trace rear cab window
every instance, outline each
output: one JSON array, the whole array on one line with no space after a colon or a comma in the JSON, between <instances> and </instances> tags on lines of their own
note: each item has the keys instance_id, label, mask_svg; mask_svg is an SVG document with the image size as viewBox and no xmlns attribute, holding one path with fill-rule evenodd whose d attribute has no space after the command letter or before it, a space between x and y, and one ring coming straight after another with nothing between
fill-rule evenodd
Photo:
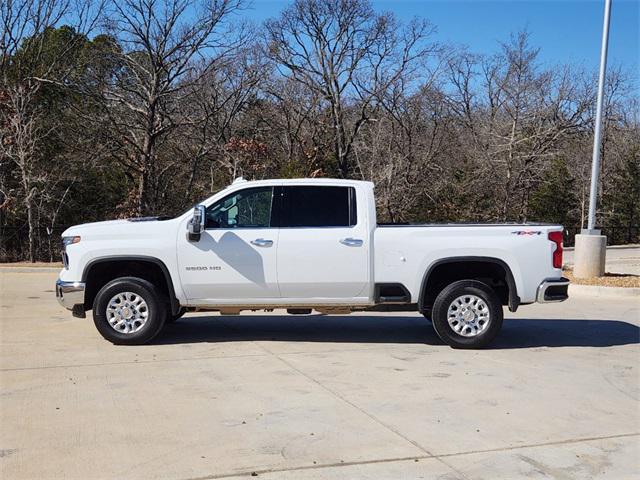
<instances>
[{"instance_id":1,"label":"rear cab window","mask_svg":"<svg viewBox=\"0 0 640 480\"><path fill-rule=\"evenodd\" d=\"M282 213L280 220L281 226L290 228L317 227L351 227L357 225L356 193L354 187L338 186L285 186L282 190L283 194Z\"/></svg>"}]
</instances>

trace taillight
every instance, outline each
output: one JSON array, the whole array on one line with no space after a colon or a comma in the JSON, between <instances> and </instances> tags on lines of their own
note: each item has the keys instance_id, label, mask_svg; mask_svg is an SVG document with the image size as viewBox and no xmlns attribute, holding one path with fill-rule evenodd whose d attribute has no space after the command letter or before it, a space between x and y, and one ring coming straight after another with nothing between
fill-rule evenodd
<instances>
[{"instance_id":1,"label":"taillight","mask_svg":"<svg viewBox=\"0 0 640 480\"><path fill-rule=\"evenodd\" d=\"M563 258L563 231L555 231L548 234L548 239L556 244L555 252L553 252L553 268L562 268Z\"/></svg>"}]
</instances>

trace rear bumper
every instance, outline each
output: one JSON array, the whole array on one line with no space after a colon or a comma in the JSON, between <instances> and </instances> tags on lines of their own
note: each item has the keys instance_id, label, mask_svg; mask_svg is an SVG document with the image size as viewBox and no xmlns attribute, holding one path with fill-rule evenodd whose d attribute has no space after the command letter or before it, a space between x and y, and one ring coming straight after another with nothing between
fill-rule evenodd
<instances>
[{"instance_id":1,"label":"rear bumper","mask_svg":"<svg viewBox=\"0 0 640 480\"><path fill-rule=\"evenodd\" d=\"M537 290L536 302L540 303L549 303L565 301L568 297L568 288L570 281L565 278L561 278L557 279L547 279L540 284Z\"/></svg>"},{"instance_id":2,"label":"rear bumper","mask_svg":"<svg viewBox=\"0 0 640 480\"><path fill-rule=\"evenodd\" d=\"M56 297L59 303L68 310L76 311L84 308L85 288L85 283L81 282L69 282L58 279L56 282Z\"/></svg>"}]
</instances>

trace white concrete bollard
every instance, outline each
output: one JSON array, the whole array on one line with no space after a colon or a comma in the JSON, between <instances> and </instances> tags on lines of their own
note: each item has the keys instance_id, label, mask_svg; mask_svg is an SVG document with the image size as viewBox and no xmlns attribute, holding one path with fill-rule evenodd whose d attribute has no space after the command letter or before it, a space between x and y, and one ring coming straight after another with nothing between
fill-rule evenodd
<instances>
[{"instance_id":1,"label":"white concrete bollard","mask_svg":"<svg viewBox=\"0 0 640 480\"><path fill-rule=\"evenodd\" d=\"M605 272L606 248L606 236L600 235L598 230L598 234L576 234L575 239L574 264L574 277L579 278L602 277Z\"/></svg>"}]
</instances>

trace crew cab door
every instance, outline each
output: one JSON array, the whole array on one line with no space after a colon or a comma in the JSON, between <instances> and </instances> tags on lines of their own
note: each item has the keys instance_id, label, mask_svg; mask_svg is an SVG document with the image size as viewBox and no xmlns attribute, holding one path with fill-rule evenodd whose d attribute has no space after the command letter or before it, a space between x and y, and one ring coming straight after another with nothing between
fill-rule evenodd
<instances>
[{"instance_id":1,"label":"crew cab door","mask_svg":"<svg viewBox=\"0 0 640 480\"><path fill-rule=\"evenodd\" d=\"M277 299L279 295L276 274L276 252L278 241L278 228L272 226L274 187L254 187L233 192L207 208L205 227L199 241L190 241L181 234L178 239L178 261L183 289L190 303L197 304L223 303L230 304L239 303L243 304L252 303L252 299Z\"/></svg>"},{"instance_id":2,"label":"crew cab door","mask_svg":"<svg viewBox=\"0 0 640 480\"><path fill-rule=\"evenodd\" d=\"M348 303L354 299L368 296L369 274L369 256L370 242L364 208L359 216L355 188L348 186L301 186L282 186L282 212L280 220L281 229L277 249L278 286L283 299L319 299L326 303Z\"/></svg>"}]
</instances>

